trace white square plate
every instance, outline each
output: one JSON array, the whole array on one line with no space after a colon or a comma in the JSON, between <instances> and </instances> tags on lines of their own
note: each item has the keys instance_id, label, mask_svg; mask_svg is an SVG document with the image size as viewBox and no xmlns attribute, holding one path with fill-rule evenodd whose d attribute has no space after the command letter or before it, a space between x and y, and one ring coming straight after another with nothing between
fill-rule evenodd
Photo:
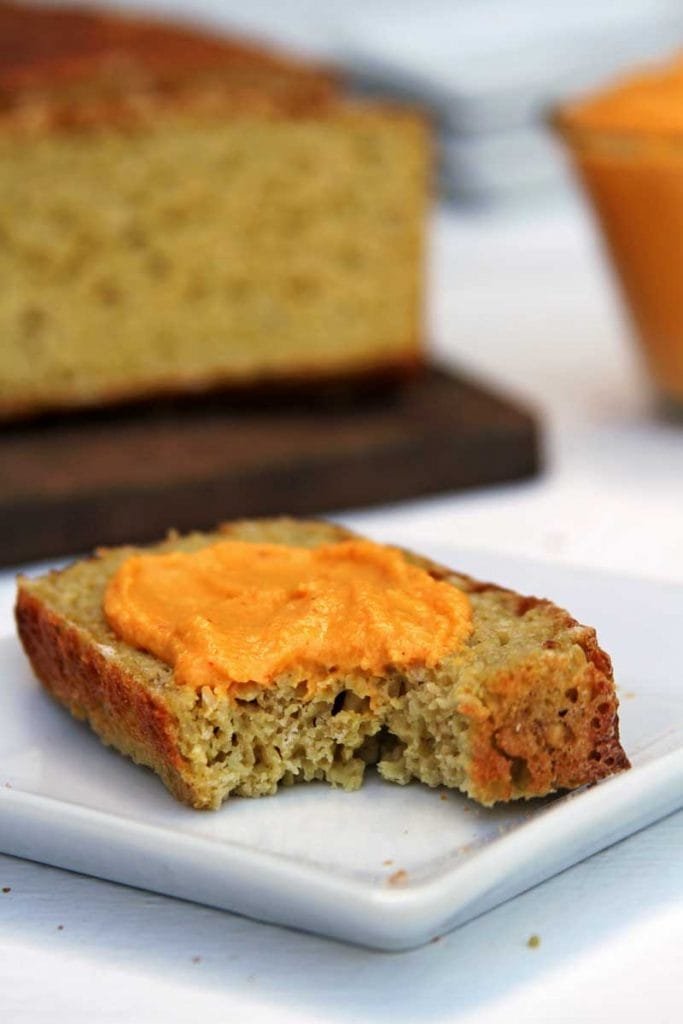
<instances>
[{"instance_id":1,"label":"white square plate","mask_svg":"<svg viewBox=\"0 0 683 1024\"><path fill-rule=\"evenodd\" d=\"M0 719L0 851L377 948L396 951L424 943L683 805L683 694L680 647L683 618L683 588L470 552L462 553L434 548L426 554L482 578L499 580L523 592L551 597L581 620L597 626L602 644L612 654L621 696L622 738L634 770L574 794L492 810L481 809L461 795L420 786L397 787L371 776L360 792L346 793L318 783L287 789L270 799L229 801L219 813L197 812L175 804L156 777L102 746L85 726L73 720L40 690L14 637L0 641L0 668L3 697Z\"/></svg>"}]
</instances>

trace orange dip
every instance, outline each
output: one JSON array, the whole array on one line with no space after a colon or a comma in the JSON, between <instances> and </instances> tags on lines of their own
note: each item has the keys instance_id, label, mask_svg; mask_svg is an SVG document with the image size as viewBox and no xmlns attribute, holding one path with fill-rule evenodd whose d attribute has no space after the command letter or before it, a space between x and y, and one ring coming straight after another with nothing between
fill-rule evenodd
<instances>
[{"instance_id":1,"label":"orange dip","mask_svg":"<svg viewBox=\"0 0 683 1024\"><path fill-rule=\"evenodd\" d=\"M448 583L433 579L426 571L410 564L398 550L357 539L310 549L273 544L223 540L196 551L133 555L122 564L107 587L103 611L113 630L130 645L149 651L174 668L175 682L191 687L229 688L250 682L269 687L284 672L307 682L310 694L323 676L360 670L371 675L380 675L389 667L432 666L463 643L471 631L471 608L466 595Z\"/></svg>"},{"instance_id":2,"label":"orange dip","mask_svg":"<svg viewBox=\"0 0 683 1024\"><path fill-rule=\"evenodd\" d=\"M638 133L683 135L683 58L679 58L668 65L625 78L597 94L567 105L562 112L562 120L570 122L585 130L604 131L628 135Z\"/></svg>"},{"instance_id":3,"label":"orange dip","mask_svg":"<svg viewBox=\"0 0 683 1024\"><path fill-rule=\"evenodd\" d=\"M651 372L660 392L677 402L683 403L683 58L670 65L626 79L592 97L568 105L560 111L556 122L570 146L599 219Z\"/></svg>"}]
</instances>

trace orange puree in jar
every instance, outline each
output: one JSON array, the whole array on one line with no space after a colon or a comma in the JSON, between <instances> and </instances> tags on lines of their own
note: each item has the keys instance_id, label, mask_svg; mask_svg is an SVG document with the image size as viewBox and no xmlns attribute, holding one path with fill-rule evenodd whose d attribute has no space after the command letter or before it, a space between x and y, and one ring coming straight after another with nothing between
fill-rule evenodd
<instances>
[{"instance_id":1,"label":"orange puree in jar","mask_svg":"<svg viewBox=\"0 0 683 1024\"><path fill-rule=\"evenodd\" d=\"M224 539L194 552L143 553L124 560L107 587L103 611L113 630L130 645L147 650L174 668L175 682L194 688L209 687L227 688L251 682L270 687L283 672L307 680L310 693L325 675L361 670L371 675L381 675L388 667L431 666L459 647L471 632L471 608L466 595L448 583L434 579L424 570L410 564L398 550L357 539L310 548Z\"/></svg>"},{"instance_id":2,"label":"orange puree in jar","mask_svg":"<svg viewBox=\"0 0 683 1024\"><path fill-rule=\"evenodd\" d=\"M651 372L660 392L683 404L683 58L669 65L625 80L592 97L568 105L559 112L557 124L569 144L600 221Z\"/></svg>"},{"instance_id":3,"label":"orange puree in jar","mask_svg":"<svg viewBox=\"0 0 683 1024\"><path fill-rule=\"evenodd\" d=\"M616 83L597 94L567 105L561 115L563 121L571 123L582 129L624 134L651 134L683 135L683 58L679 58L666 66L630 76Z\"/></svg>"}]
</instances>

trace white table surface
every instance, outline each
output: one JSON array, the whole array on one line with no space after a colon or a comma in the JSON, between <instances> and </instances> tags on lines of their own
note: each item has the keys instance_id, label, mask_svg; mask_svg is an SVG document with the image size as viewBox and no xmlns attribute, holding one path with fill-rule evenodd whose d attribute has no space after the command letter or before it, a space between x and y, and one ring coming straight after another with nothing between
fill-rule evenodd
<instances>
[{"instance_id":1,"label":"white table surface","mask_svg":"<svg viewBox=\"0 0 683 1024\"><path fill-rule=\"evenodd\" d=\"M73 1024L96 1021L182 1022L202 1019L307 1024L311 1022L468 1022L505 1024L617 1020L666 1024L680 1021L683 988L683 812L607 850L419 951L382 955L248 921L221 912L0 856L0 914L0 1020L21 1024L63 1019ZM577 203L489 216L442 213L435 221L432 249L431 324L435 350L535 404L545 418L547 472L535 481L338 517L387 542L399 539L416 547L436 539L455 546L491 549L683 583L683 427L655 417L589 221ZM13 573L0 573L0 625L9 630ZM541 936L538 949L526 946L531 933Z\"/></svg>"}]
</instances>

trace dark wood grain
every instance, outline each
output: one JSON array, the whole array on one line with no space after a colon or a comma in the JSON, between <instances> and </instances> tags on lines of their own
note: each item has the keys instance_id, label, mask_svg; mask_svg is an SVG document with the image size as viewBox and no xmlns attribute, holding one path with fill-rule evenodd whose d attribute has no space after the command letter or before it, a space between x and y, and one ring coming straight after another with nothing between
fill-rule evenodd
<instances>
[{"instance_id":1,"label":"dark wood grain","mask_svg":"<svg viewBox=\"0 0 683 1024\"><path fill-rule=\"evenodd\" d=\"M538 467L538 444L534 421L526 411L458 376L434 368L397 388L377 393L334 392L308 400L276 398L251 405L220 396L4 427L0 432L0 563L7 564L88 549L96 545L150 540L170 529L205 528L232 517L280 514L310 515L516 479L534 474Z\"/></svg>"}]
</instances>

